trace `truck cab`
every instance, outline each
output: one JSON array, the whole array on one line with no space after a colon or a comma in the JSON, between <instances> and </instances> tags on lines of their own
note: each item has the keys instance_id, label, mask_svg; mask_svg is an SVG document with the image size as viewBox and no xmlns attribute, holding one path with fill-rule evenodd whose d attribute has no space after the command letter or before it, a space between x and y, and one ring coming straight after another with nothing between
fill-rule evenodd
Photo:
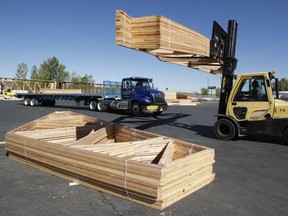
<instances>
[{"instance_id":1,"label":"truck cab","mask_svg":"<svg viewBox=\"0 0 288 216\"><path fill-rule=\"evenodd\" d=\"M131 77L122 79L121 92L121 100L117 102L113 102L118 105L118 109L122 107L130 110L134 116L140 116L144 112L150 112L158 115L162 113L162 111L167 109L167 103L165 99L165 94L162 92L151 87L152 79L140 77ZM116 106L111 106L112 108Z\"/></svg>"},{"instance_id":2,"label":"truck cab","mask_svg":"<svg viewBox=\"0 0 288 216\"><path fill-rule=\"evenodd\" d=\"M103 81L103 87L101 98L90 100L86 102L91 110L94 110L102 112L108 110L129 110L133 116L141 116L145 112L149 112L155 115L160 115L163 111L167 109L168 105L165 99L165 94L162 92L151 87L152 79L141 77L132 77L128 78L123 78L121 82Z\"/></svg>"},{"instance_id":3,"label":"truck cab","mask_svg":"<svg viewBox=\"0 0 288 216\"><path fill-rule=\"evenodd\" d=\"M272 73L268 72L259 72L255 73L251 73L238 75L236 80L232 88L227 104L226 115L219 115L218 120L214 126L215 135L220 139L225 140L229 140L242 135L254 134L279 136L283 136L285 143L288 143L288 102L277 98L273 93L272 84ZM258 91L255 91L256 87Z\"/></svg>"}]
</instances>

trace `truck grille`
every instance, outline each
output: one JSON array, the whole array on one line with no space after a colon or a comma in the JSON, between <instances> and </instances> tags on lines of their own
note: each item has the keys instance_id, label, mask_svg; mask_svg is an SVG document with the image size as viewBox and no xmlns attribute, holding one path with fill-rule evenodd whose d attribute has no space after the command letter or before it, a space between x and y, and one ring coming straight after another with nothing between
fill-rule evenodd
<instances>
[{"instance_id":1,"label":"truck grille","mask_svg":"<svg viewBox=\"0 0 288 216\"><path fill-rule=\"evenodd\" d=\"M166 102L165 99L165 95L160 93L156 93L158 94L153 94L153 97L155 104L162 104Z\"/></svg>"}]
</instances>

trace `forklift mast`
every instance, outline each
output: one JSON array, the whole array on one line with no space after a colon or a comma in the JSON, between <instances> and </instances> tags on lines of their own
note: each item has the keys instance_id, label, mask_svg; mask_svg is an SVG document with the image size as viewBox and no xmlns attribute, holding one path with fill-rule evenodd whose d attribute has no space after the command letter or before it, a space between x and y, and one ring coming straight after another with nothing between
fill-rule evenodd
<instances>
[{"instance_id":1,"label":"forklift mast","mask_svg":"<svg viewBox=\"0 0 288 216\"><path fill-rule=\"evenodd\" d=\"M235 20L228 20L228 29L227 34L223 29L215 20L213 24L213 29L211 43L211 57L218 59L222 63L223 67L223 71L221 84L220 97L219 105L218 114L222 114L225 115L226 113L228 99L233 85L234 72L236 68L237 64L237 59L235 58L236 44L238 24Z\"/></svg>"}]
</instances>

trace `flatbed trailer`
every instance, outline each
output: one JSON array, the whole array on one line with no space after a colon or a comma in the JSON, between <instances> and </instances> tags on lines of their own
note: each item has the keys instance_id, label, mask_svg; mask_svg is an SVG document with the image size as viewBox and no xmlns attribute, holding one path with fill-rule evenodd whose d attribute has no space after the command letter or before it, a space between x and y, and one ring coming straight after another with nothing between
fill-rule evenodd
<instances>
[{"instance_id":1,"label":"flatbed trailer","mask_svg":"<svg viewBox=\"0 0 288 216\"><path fill-rule=\"evenodd\" d=\"M45 106L54 106L57 100L68 101L75 101L78 106L81 102L91 110L103 112L109 110L129 110L135 116L141 116L143 112L151 112L158 116L160 114L167 109L167 104L164 93L158 90L151 88L150 84L151 79L140 77L131 77L129 78L124 78L122 82L106 81L103 82L103 87L102 94L92 94L70 93L17 93L15 96L19 98L23 98L23 104L26 106L36 106L40 105Z\"/></svg>"},{"instance_id":2,"label":"flatbed trailer","mask_svg":"<svg viewBox=\"0 0 288 216\"><path fill-rule=\"evenodd\" d=\"M48 93L37 93L33 94L25 93L18 93L17 92L16 97L21 98L23 98L23 102L25 106L36 106L42 104L40 105L47 106L54 106L57 100L69 101L73 101L78 102L84 101L84 104L87 105L87 102L93 100L97 100L103 97L101 96L103 95L87 94L72 94L56 93L52 94Z\"/></svg>"}]
</instances>

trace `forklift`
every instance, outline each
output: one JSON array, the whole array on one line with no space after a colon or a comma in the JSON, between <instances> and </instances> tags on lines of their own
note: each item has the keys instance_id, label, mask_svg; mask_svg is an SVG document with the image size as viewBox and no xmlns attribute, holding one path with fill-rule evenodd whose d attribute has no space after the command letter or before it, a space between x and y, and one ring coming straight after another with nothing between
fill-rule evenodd
<instances>
[{"instance_id":1,"label":"forklift","mask_svg":"<svg viewBox=\"0 0 288 216\"><path fill-rule=\"evenodd\" d=\"M166 52L151 49L146 47L142 48L138 47L133 49L145 52L154 55L161 61L175 63L205 72L209 72L213 74L222 74L219 105L217 119L213 127L216 137L222 140L231 140L243 136L252 134L269 135L283 137L286 144L288 144L288 102L279 99L278 83L278 79L274 77L274 73L270 72L258 72L238 75L236 76L234 72L237 66L237 60L235 57L238 23L234 20L229 20L226 32L215 20L213 23L212 36L210 42L210 53L208 56L200 54L187 55L177 51L169 50ZM120 40L116 44L130 48L130 46L119 42ZM276 96L273 93L273 86L275 86Z\"/></svg>"},{"instance_id":2,"label":"forklift","mask_svg":"<svg viewBox=\"0 0 288 216\"><path fill-rule=\"evenodd\" d=\"M224 140L231 140L243 136L253 134L263 135L282 136L286 145L288 143L288 103L279 99L278 83L278 79L274 77L274 73L270 72L259 72L243 74L235 76L234 74L237 64L237 60L235 56L238 23L234 20L229 20L227 32L214 20L211 43L211 57L223 62L223 71L221 84L220 97L217 120L214 126L214 132L217 138ZM276 93L274 97L272 86L273 86L272 80L275 79L275 89ZM233 85L234 78L236 80Z\"/></svg>"}]
</instances>

